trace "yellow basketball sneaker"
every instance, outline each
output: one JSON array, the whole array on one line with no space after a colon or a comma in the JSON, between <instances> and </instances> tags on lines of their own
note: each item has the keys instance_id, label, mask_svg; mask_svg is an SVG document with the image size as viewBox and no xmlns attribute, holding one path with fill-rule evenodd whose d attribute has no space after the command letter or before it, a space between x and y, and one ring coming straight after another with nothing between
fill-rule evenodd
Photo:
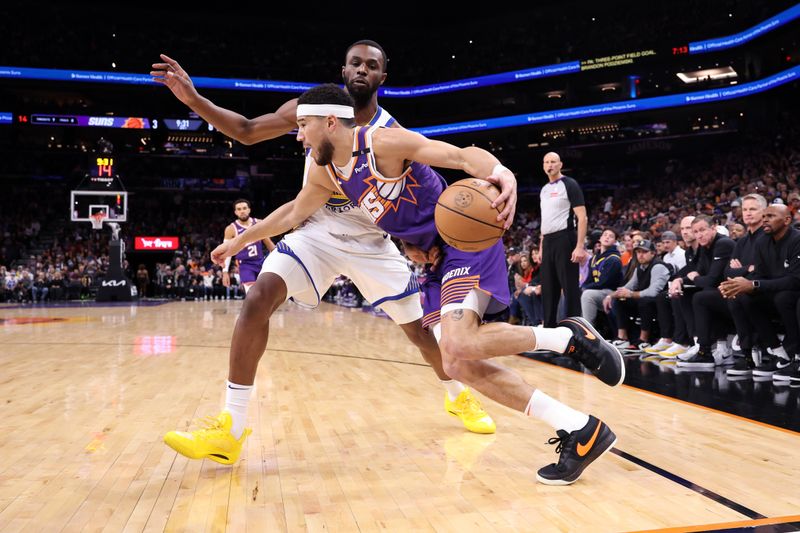
<instances>
[{"instance_id":1,"label":"yellow basketball sneaker","mask_svg":"<svg viewBox=\"0 0 800 533\"><path fill-rule=\"evenodd\" d=\"M445 410L451 415L459 418L467 429L473 433L488 434L493 434L496 430L496 426L494 421L482 407L480 401L474 397L469 389L465 388L455 400L451 401L446 391L445 394Z\"/></svg>"},{"instance_id":2,"label":"yellow basketball sneaker","mask_svg":"<svg viewBox=\"0 0 800 533\"><path fill-rule=\"evenodd\" d=\"M231 434L232 420L229 411L224 411L216 417L206 417L204 421L206 425L204 428L190 432L169 431L164 437L164 442L170 447L182 455L192 459L201 459L206 458L219 463L227 465L234 464L239 458L243 443L252 430L246 427L240 439L237 439Z\"/></svg>"}]
</instances>

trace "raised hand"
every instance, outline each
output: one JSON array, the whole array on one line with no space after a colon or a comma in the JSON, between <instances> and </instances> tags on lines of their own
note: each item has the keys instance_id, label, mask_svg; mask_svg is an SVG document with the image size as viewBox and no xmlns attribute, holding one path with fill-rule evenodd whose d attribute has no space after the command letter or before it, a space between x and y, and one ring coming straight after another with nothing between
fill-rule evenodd
<instances>
[{"instance_id":1,"label":"raised hand","mask_svg":"<svg viewBox=\"0 0 800 533\"><path fill-rule=\"evenodd\" d=\"M179 100L185 104L188 105L199 96L188 73L182 68L178 62L164 54L160 54L161 59L165 62L152 64L153 69L150 73L154 82L160 83L168 87Z\"/></svg>"}]
</instances>

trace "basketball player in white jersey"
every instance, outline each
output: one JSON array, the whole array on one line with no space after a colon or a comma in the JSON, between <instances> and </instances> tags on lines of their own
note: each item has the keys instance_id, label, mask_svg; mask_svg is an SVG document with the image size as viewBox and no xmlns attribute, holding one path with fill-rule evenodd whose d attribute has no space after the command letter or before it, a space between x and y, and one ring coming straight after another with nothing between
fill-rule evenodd
<instances>
[{"instance_id":1,"label":"basketball player in white jersey","mask_svg":"<svg viewBox=\"0 0 800 533\"><path fill-rule=\"evenodd\" d=\"M250 430L245 428L247 407L258 364L267 344L269 319L273 312L289 298L301 305L318 306L321 297L339 274L348 275L368 301L381 307L402 329L432 367L445 388L445 410L460 418L467 429L477 433L495 433L495 424L469 389L446 374L442 367L441 353L433 335L423 327L418 283L394 243L343 195L333 194L326 205L276 245L276 252L268 256L257 279L246 299L234 331L231 345L225 407L213 427L190 433L169 431L164 442L180 453L191 458L207 458L223 464L233 464L238 459L243 442ZM250 120L236 113L219 107L197 93L188 75L176 61L162 54L163 63L153 63L152 78L168 87L176 97L225 134L247 145L282 135L296 128L296 99L286 102L275 112ZM377 104L377 90L386 78L386 55L381 46L372 41L359 41L348 48L342 74L346 87L355 100L356 123L399 128L396 121ZM416 261L436 260L417 251Z\"/></svg>"},{"instance_id":2,"label":"basketball player in white jersey","mask_svg":"<svg viewBox=\"0 0 800 533\"><path fill-rule=\"evenodd\" d=\"M267 238L249 244L235 256L242 285L246 293L255 282L262 267L265 257L263 247L267 247L267 254L274 250L275 246L271 239ZM240 198L234 201L234 212L237 219L226 227L224 234L224 241L231 240L259 221L257 219L250 217L251 208L248 200ZM224 263L223 274L223 286L230 287L230 278L229 271L231 258L227 258Z\"/></svg>"}]
</instances>

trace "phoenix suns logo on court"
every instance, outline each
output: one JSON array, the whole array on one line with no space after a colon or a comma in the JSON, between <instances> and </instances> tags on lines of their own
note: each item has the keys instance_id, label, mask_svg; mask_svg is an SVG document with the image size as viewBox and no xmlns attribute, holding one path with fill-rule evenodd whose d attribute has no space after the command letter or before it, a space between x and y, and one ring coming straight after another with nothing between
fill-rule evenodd
<instances>
[{"instance_id":1,"label":"phoenix suns logo on court","mask_svg":"<svg viewBox=\"0 0 800 533\"><path fill-rule=\"evenodd\" d=\"M417 206L417 199L412 189L421 187L410 172L392 181L380 181L372 174L362 181L369 186L364 192L359 200L359 205L370 217L376 224L391 208L397 213L402 202L405 201Z\"/></svg>"}]
</instances>

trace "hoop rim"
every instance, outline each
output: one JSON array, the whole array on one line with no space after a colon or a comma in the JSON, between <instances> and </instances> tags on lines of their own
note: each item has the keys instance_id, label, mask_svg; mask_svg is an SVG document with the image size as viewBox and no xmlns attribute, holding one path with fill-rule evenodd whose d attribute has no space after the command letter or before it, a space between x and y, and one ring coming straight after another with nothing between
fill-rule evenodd
<instances>
[{"instance_id":1,"label":"hoop rim","mask_svg":"<svg viewBox=\"0 0 800 533\"><path fill-rule=\"evenodd\" d=\"M89 216L93 229L98 230L102 229L103 223L108 217L106 213L102 211L98 211L98 212Z\"/></svg>"}]
</instances>

